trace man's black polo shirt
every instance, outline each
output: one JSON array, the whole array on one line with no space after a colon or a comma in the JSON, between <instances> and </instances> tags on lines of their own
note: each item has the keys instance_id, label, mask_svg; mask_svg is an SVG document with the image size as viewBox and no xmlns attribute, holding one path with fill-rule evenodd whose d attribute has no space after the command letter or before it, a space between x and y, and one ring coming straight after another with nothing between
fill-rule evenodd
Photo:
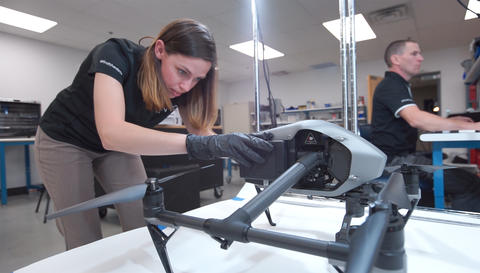
<instances>
[{"instance_id":1,"label":"man's black polo shirt","mask_svg":"<svg viewBox=\"0 0 480 273\"><path fill-rule=\"evenodd\" d=\"M373 100L372 125L372 143L387 154L389 161L393 156L402 155L415 152L418 133L417 129L412 127L403 119L399 116L399 112L405 108L416 104L411 95L409 83L397 73L387 71L384 78L375 89Z\"/></svg>"}]
</instances>

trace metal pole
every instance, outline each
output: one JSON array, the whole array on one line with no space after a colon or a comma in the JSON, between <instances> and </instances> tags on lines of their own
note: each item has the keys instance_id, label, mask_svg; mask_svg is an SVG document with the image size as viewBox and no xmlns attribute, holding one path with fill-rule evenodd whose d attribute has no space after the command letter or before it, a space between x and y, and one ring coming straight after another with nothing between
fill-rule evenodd
<instances>
[{"instance_id":1,"label":"metal pole","mask_svg":"<svg viewBox=\"0 0 480 273\"><path fill-rule=\"evenodd\" d=\"M347 62L347 48L346 33L346 29L345 0L339 0L340 27L340 63L341 75L342 95L343 115L343 119L344 127L347 131L349 129L348 100L348 95Z\"/></svg>"},{"instance_id":2,"label":"metal pole","mask_svg":"<svg viewBox=\"0 0 480 273\"><path fill-rule=\"evenodd\" d=\"M256 132L260 132L260 111L259 88L259 82L258 59L258 30L257 13L255 0L251 0L252 25L252 31L254 46L254 69L255 85L254 90L255 88L255 106L256 128Z\"/></svg>"},{"instance_id":3,"label":"metal pole","mask_svg":"<svg viewBox=\"0 0 480 273\"><path fill-rule=\"evenodd\" d=\"M358 134L358 121L357 98L357 92L356 69L356 51L355 28L355 0L348 0L348 8L349 28L349 86L351 98L350 97L351 115L351 119L350 130L356 134Z\"/></svg>"}]
</instances>

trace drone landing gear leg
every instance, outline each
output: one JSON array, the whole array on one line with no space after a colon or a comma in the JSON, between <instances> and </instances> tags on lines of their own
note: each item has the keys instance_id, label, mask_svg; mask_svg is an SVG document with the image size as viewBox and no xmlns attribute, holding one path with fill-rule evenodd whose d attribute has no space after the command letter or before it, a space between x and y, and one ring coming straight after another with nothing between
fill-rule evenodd
<instances>
[{"instance_id":1,"label":"drone landing gear leg","mask_svg":"<svg viewBox=\"0 0 480 273\"><path fill-rule=\"evenodd\" d=\"M273 222L268 208L265 211L266 216L271 226L276 226L276 223ZM255 190L256 189L258 195L261 191L261 190L256 184L255 186Z\"/></svg>"},{"instance_id":2,"label":"drone landing gear leg","mask_svg":"<svg viewBox=\"0 0 480 273\"><path fill-rule=\"evenodd\" d=\"M336 242L349 243L350 241L350 237L356 228L359 228L356 226L351 226L351 222L352 218L357 217L362 217L364 214L364 204L363 206L360 200L362 195L356 196L354 194L350 194L355 196L349 196L346 200L346 213L343 219L342 225L340 231L336 235Z\"/></svg>"},{"instance_id":3,"label":"drone landing gear leg","mask_svg":"<svg viewBox=\"0 0 480 273\"><path fill-rule=\"evenodd\" d=\"M160 258L166 273L173 273L170 263L166 248L166 244L169 239L175 232L175 231L171 234L168 236L162 231L159 229L157 225L149 224L147 224L147 227L151 236L158 254Z\"/></svg>"},{"instance_id":4,"label":"drone landing gear leg","mask_svg":"<svg viewBox=\"0 0 480 273\"><path fill-rule=\"evenodd\" d=\"M352 216L350 215L345 215L343 220L341 228L339 232L337 232L335 236L336 242L347 243L349 242L349 235L351 226L351 222Z\"/></svg>"},{"instance_id":5,"label":"drone landing gear leg","mask_svg":"<svg viewBox=\"0 0 480 273\"><path fill-rule=\"evenodd\" d=\"M351 213L349 215L348 210L344 217L342 223L341 228L335 235L335 242L349 244L350 240L351 230L351 221L353 217ZM329 262L334 269L339 273L344 273L344 271L346 263L343 261L333 259L329 259ZM357 227L352 227L353 230Z\"/></svg>"}]
</instances>

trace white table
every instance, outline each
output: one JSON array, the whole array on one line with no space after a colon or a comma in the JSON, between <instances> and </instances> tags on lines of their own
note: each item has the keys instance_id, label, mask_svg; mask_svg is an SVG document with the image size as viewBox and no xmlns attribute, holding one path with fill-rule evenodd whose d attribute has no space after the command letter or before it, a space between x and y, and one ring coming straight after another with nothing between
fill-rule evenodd
<instances>
[{"instance_id":1,"label":"white table","mask_svg":"<svg viewBox=\"0 0 480 273\"><path fill-rule=\"evenodd\" d=\"M308 272L335 272L325 258L252 243L244 244L235 242L228 250L220 249L219 244L204 233L186 228L180 228L167 245L170 259L174 272L242 273L289 272L301 273ZM478 248L480 244L480 219L478 214L465 214L425 211L417 210L406 226L406 248L408 264L408 272L458 272L469 273L478 272L480 261L478 257ZM132 231L123 233L56 255L18 270L14 273L47 272L73 272L78 273L119 272L165 272L146 228L140 228ZM282 197L269 208L276 226L272 228L262 214L252 225L258 228L264 228L324 240L334 240L334 234L339 230L344 212L344 203L333 200ZM255 193L253 186L247 183L237 197L246 198L240 201L232 200L219 202L187 213L187 214L207 218L224 218L248 201Z\"/></svg>"}]
</instances>

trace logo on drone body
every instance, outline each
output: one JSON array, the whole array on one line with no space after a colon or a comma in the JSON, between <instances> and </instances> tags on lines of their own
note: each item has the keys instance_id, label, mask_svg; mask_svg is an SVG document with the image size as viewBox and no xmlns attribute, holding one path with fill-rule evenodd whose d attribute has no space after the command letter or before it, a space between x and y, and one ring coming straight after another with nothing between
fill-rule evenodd
<instances>
[{"instance_id":1,"label":"logo on drone body","mask_svg":"<svg viewBox=\"0 0 480 273\"><path fill-rule=\"evenodd\" d=\"M310 145L314 145L319 143L317 141L312 133L308 133L307 138L305 140L304 144Z\"/></svg>"}]
</instances>

